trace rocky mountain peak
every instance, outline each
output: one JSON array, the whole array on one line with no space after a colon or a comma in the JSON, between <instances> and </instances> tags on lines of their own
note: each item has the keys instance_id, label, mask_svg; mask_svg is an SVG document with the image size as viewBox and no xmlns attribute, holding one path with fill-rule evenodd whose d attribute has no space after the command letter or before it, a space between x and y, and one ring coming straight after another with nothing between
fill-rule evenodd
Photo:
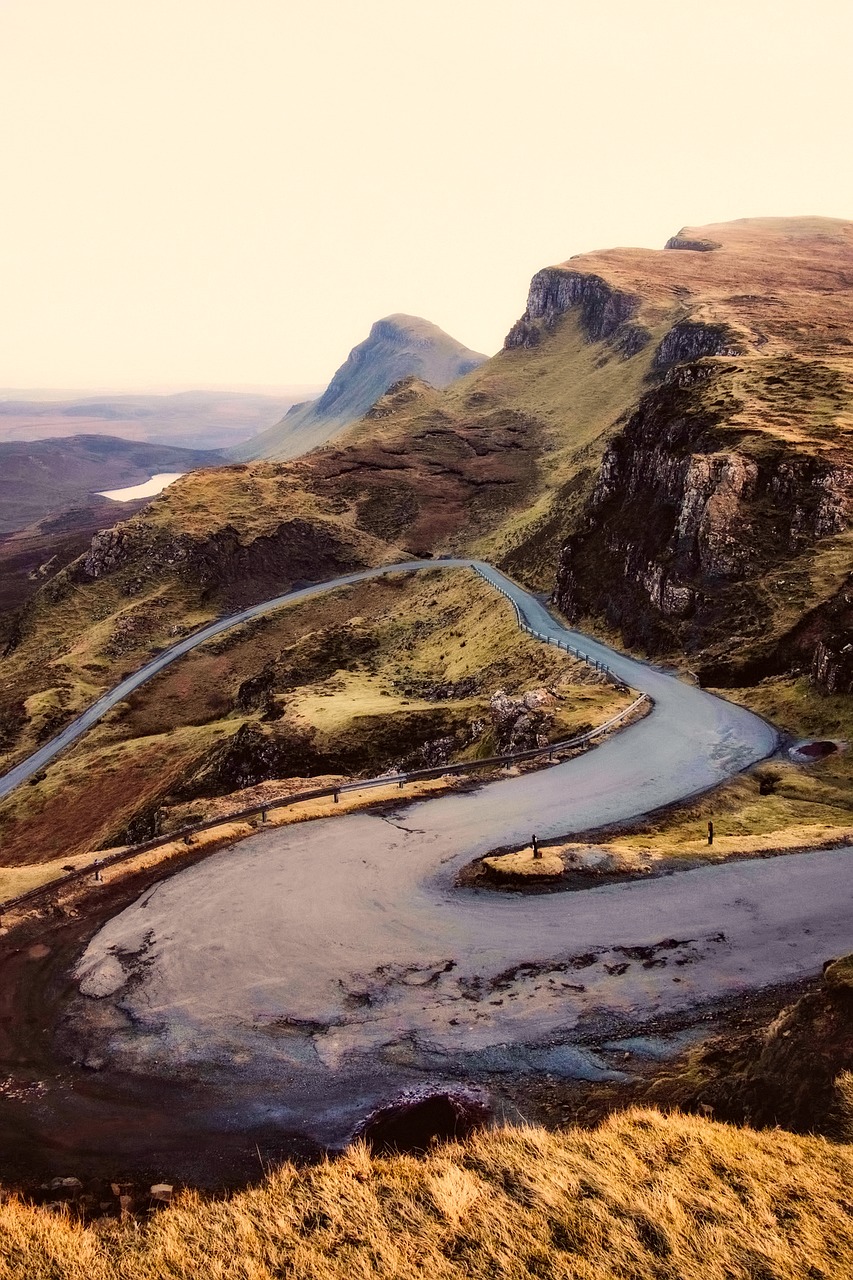
<instances>
[{"instance_id":1,"label":"rocky mountain peak","mask_svg":"<svg viewBox=\"0 0 853 1280\"><path fill-rule=\"evenodd\" d=\"M363 417L390 387L409 377L415 377L439 389L483 364L487 357L469 349L435 325L421 318L397 313L374 322L366 339L353 348L319 399L292 410L281 422L242 445L232 455L237 461L264 458L286 459L304 453L328 440L343 428Z\"/></svg>"}]
</instances>

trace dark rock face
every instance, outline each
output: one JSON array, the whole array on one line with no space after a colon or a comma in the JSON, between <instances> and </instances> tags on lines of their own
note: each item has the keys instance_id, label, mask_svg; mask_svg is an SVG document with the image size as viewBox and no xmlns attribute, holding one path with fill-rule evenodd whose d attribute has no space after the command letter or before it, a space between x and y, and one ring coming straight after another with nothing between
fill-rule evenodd
<instances>
[{"instance_id":1,"label":"dark rock face","mask_svg":"<svg viewBox=\"0 0 853 1280\"><path fill-rule=\"evenodd\" d=\"M743 353L744 345L724 324L707 324L686 320L676 324L662 340L655 355L652 368L658 371L669 367L674 364L695 361L708 356L731 356Z\"/></svg>"},{"instance_id":2,"label":"dark rock face","mask_svg":"<svg viewBox=\"0 0 853 1280\"><path fill-rule=\"evenodd\" d=\"M853 513L853 468L826 457L764 449L753 457L736 434L717 429L734 407L723 376L717 377L718 400L695 396L691 367L686 365L645 396L623 432L607 449L579 530L563 547L553 598L571 619L592 612L621 629L629 643L641 644L653 652L677 645L699 649L711 633L723 634L730 620L732 635L748 610L756 635L761 633L761 603L750 586L757 576L828 535L845 529ZM832 681L844 681L839 667Z\"/></svg>"},{"instance_id":3,"label":"dark rock face","mask_svg":"<svg viewBox=\"0 0 853 1280\"><path fill-rule=\"evenodd\" d=\"M843 643L838 647L832 647L831 643L821 640L816 643L811 666L810 677L813 684L830 694L853 694L853 642L842 637Z\"/></svg>"},{"instance_id":4,"label":"dark rock face","mask_svg":"<svg viewBox=\"0 0 853 1280\"><path fill-rule=\"evenodd\" d=\"M276 671L274 663L268 662L258 674L243 681L238 689L235 701L236 708L241 711L261 710L266 711L270 709L272 695L276 681Z\"/></svg>"},{"instance_id":5,"label":"dark rock face","mask_svg":"<svg viewBox=\"0 0 853 1280\"><path fill-rule=\"evenodd\" d=\"M652 339L652 335L643 325L635 323L628 323L623 326L613 340L614 348L626 359L630 359L644 349Z\"/></svg>"},{"instance_id":6,"label":"dark rock face","mask_svg":"<svg viewBox=\"0 0 853 1280\"><path fill-rule=\"evenodd\" d=\"M324 761L315 749L309 734L300 734L291 727L287 733L280 734L266 729L256 722L247 722L234 735L211 753L200 772L178 792L180 799L193 799L200 796L224 794L252 786L272 778L305 777L321 771Z\"/></svg>"},{"instance_id":7,"label":"dark rock face","mask_svg":"<svg viewBox=\"0 0 853 1280\"><path fill-rule=\"evenodd\" d=\"M559 268L548 268L536 274L531 283L525 313L510 331L505 341L505 349L524 347L531 348L538 345L544 332L551 330L559 317L574 307L579 307L581 324L590 342L609 338L636 313L639 301L635 296L621 292L597 276Z\"/></svg>"},{"instance_id":8,"label":"dark rock face","mask_svg":"<svg viewBox=\"0 0 853 1280\"><path fill-rule=\"evenodd\" d=\"M665 250L683 250L699 252L710 252L721 247L720 243L710 240L685 238L679 235L670 238L665 244Z\"/></svg>"},{"instance_id":9,"label":"dark rock face","mask_svg":"<svg viewBox=\"0 0 853 1280\"><path fill-rule=\"evenodd\" d=\"M456 681L437 682L424 679L408 678L394 683L396 691L408 697L414 697L432 701L463 699L468 698L475 694L479 686L479 679L475 676L468 676Z\"/></svg>"},{"instance_id":10,"label":"dark rock face","mask_svg":"<svg viewBox=\"0 0 853 1280\"><path fill-rule=\"evenodd\" d=\"M519 750L528 750L547 745L553 720L549 713L556 700L543 687L516 697L509 697L503 690L498 690L490 699L490 714L495 733L496 747L499 754L506 754Z\"/></svg>"},{"instance_id":11,"label":"dark rock face","mask_svg":"<svg viewBox=\"0 0 853 1280\"><path fill-rule=\"evenodd\" d=\"M824 606L805 619L794 638L794 646L800 663L808 670L811 683L821 691L830 694L853 694L853 575L851 575L838 593Z\"/></svg>"},{"instance_id":12,"label":"dark rock face","mask_svg":"<svg viewBox=\"0 0 853 1280\"><path fill-rule=\"evenodd\" d=\"M767 1028L725 1040L714 1040L695 1051L683 1076L670 1077L660 1085L670 1102L692 1109L710 1105L717 1119L759 1127L780 1125L797 1132L814 1132L846 1137L850 1130L849 1103L837 1086L838 1076L853 1069L853 993L850 958L827 963L821 987L787 1008Z\"/></svg>"},{"instance_id":13,"label":"dark rock face","mask_svg":"<svg viewBox=\"0 0 853 1280\"><path fill-rule=\"evenodd\" d=\"M437 1142L463 1140L478 1128L485 1126L491 1118L491 1109L484 1095L469 1089L430 1093L409 1092L394 1102L371 1113L358 1127L353 1137L364 1140L374 1154L408 1153L423 1154Z\"/></svg>"},{"instance_id":14,"label":"dark rock face","mask_svg":"<svg viewBox=\"0 0 853 1280\"><path fill-rule=\"evenodd\" d=\"M227 524L205 539L153 531L149 526L128 524L101 531L94 536L89 553L70 570L73 581L84 581L132 569L129 594L137 594L147 581L173 571L197 583L204 591L223 590L234 603L256 599L362 568L364 562L339 540L332 530L306 520L292 519L283 522L274 532L243 543L236 528Z\"/></svg>"}]
</instances>

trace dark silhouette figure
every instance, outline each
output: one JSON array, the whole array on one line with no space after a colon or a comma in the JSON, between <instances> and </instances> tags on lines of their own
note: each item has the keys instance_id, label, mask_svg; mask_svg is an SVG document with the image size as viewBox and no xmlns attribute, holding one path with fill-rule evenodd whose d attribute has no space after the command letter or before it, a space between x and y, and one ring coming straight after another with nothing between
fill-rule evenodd
<instances>
[{"instance_id":1,"label":"dark silhouette figure","mask_svg":"<svg viewBox=\"0 0 853 1280\"><path fill-rule=\"evenodd\" d=\"M713 845L714 837L714 826L713 821L709 820L708 825L708 831L707 842L709 846Z\"/></svg>"},{"instance_id":2,"label":"dark silhouette figure","mask_svg":"<svg viewBox=\"0 0 853 1280\"><path fill-rule=\"evenodd\" d=\"M532 837L532 844L533 858L537 859L541 858L541 850L535 834Z\"/></svg>"}]
</instances>

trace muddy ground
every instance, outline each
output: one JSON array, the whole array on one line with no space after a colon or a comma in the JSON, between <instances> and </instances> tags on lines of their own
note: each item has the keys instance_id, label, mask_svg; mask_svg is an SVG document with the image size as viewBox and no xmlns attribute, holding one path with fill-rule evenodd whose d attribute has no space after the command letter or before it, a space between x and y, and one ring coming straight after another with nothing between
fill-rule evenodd
<instances>
[{"instance_id":1,"label":"muddy ground","mask_svg":"<svg viewBox=\"0 0 853 1280\"><path fill-rule=\"evenodd\" d=\"M312 1160L322 1155L321 1146L274 1123L246 1119L265 1101L252 1096L255 1084L236 1078L227 1094L200 1076L176 1080L84 1066L69 1055L68 1000L75 987L68 973L97 928L159 880L156 867L101 886L82 886L74 895L19 924L0 937L0 1163L4 1186L15 1185L41 1199L57 1197L42 1186L56 1176L81 1178L93 1203L117 1209L118 1199L104 1189L114 1181L143 1204L145 1188L156 1181L193 1185L210 1190L232 1188L257 1180L264 1168L283 1159ZM674 1052L705 1037L764 1025L783 1007L816 984L807 982L781 986L635 1028L628 1019L574 1038L630 1078L593 1081L562 1079L547 1072L481 1072L470 1081L487 1089L497 1120L527 1120L555 1128L568 1123L593 1124L609 1111L640 1100L662 1069L672 1070ZM399 1089L399 1071L389 1081L389 1101ZM430 1073L412 1072L412 1082L423 1083ZM188 850L187 865L204 856Z\"/></svg>"}]
</instances>

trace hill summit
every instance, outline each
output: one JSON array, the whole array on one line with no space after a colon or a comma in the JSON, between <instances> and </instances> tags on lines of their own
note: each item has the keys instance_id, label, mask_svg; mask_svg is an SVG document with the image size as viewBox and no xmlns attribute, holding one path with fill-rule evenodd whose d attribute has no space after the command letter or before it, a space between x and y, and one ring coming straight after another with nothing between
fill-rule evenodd
<instances>
[{"instance_id":1,"label":"hill summit","mask_svg":"<svg viewBox=\"0 0 853 1280\"><path fill-rule=\"evenodd\" d=\"M231 456L239 461L267 458L281 460L295 457L323 443L344 427L360 418L390 386L410 376L415 376L440 389L484 363L487 357L464 346L435 325L423 319L402 314L393 314L374 323L367 338L353 349L344 363L337 371L323 394L316 400L295 405L278 423L232 450Z\"/></svg>"}]
</instances>

